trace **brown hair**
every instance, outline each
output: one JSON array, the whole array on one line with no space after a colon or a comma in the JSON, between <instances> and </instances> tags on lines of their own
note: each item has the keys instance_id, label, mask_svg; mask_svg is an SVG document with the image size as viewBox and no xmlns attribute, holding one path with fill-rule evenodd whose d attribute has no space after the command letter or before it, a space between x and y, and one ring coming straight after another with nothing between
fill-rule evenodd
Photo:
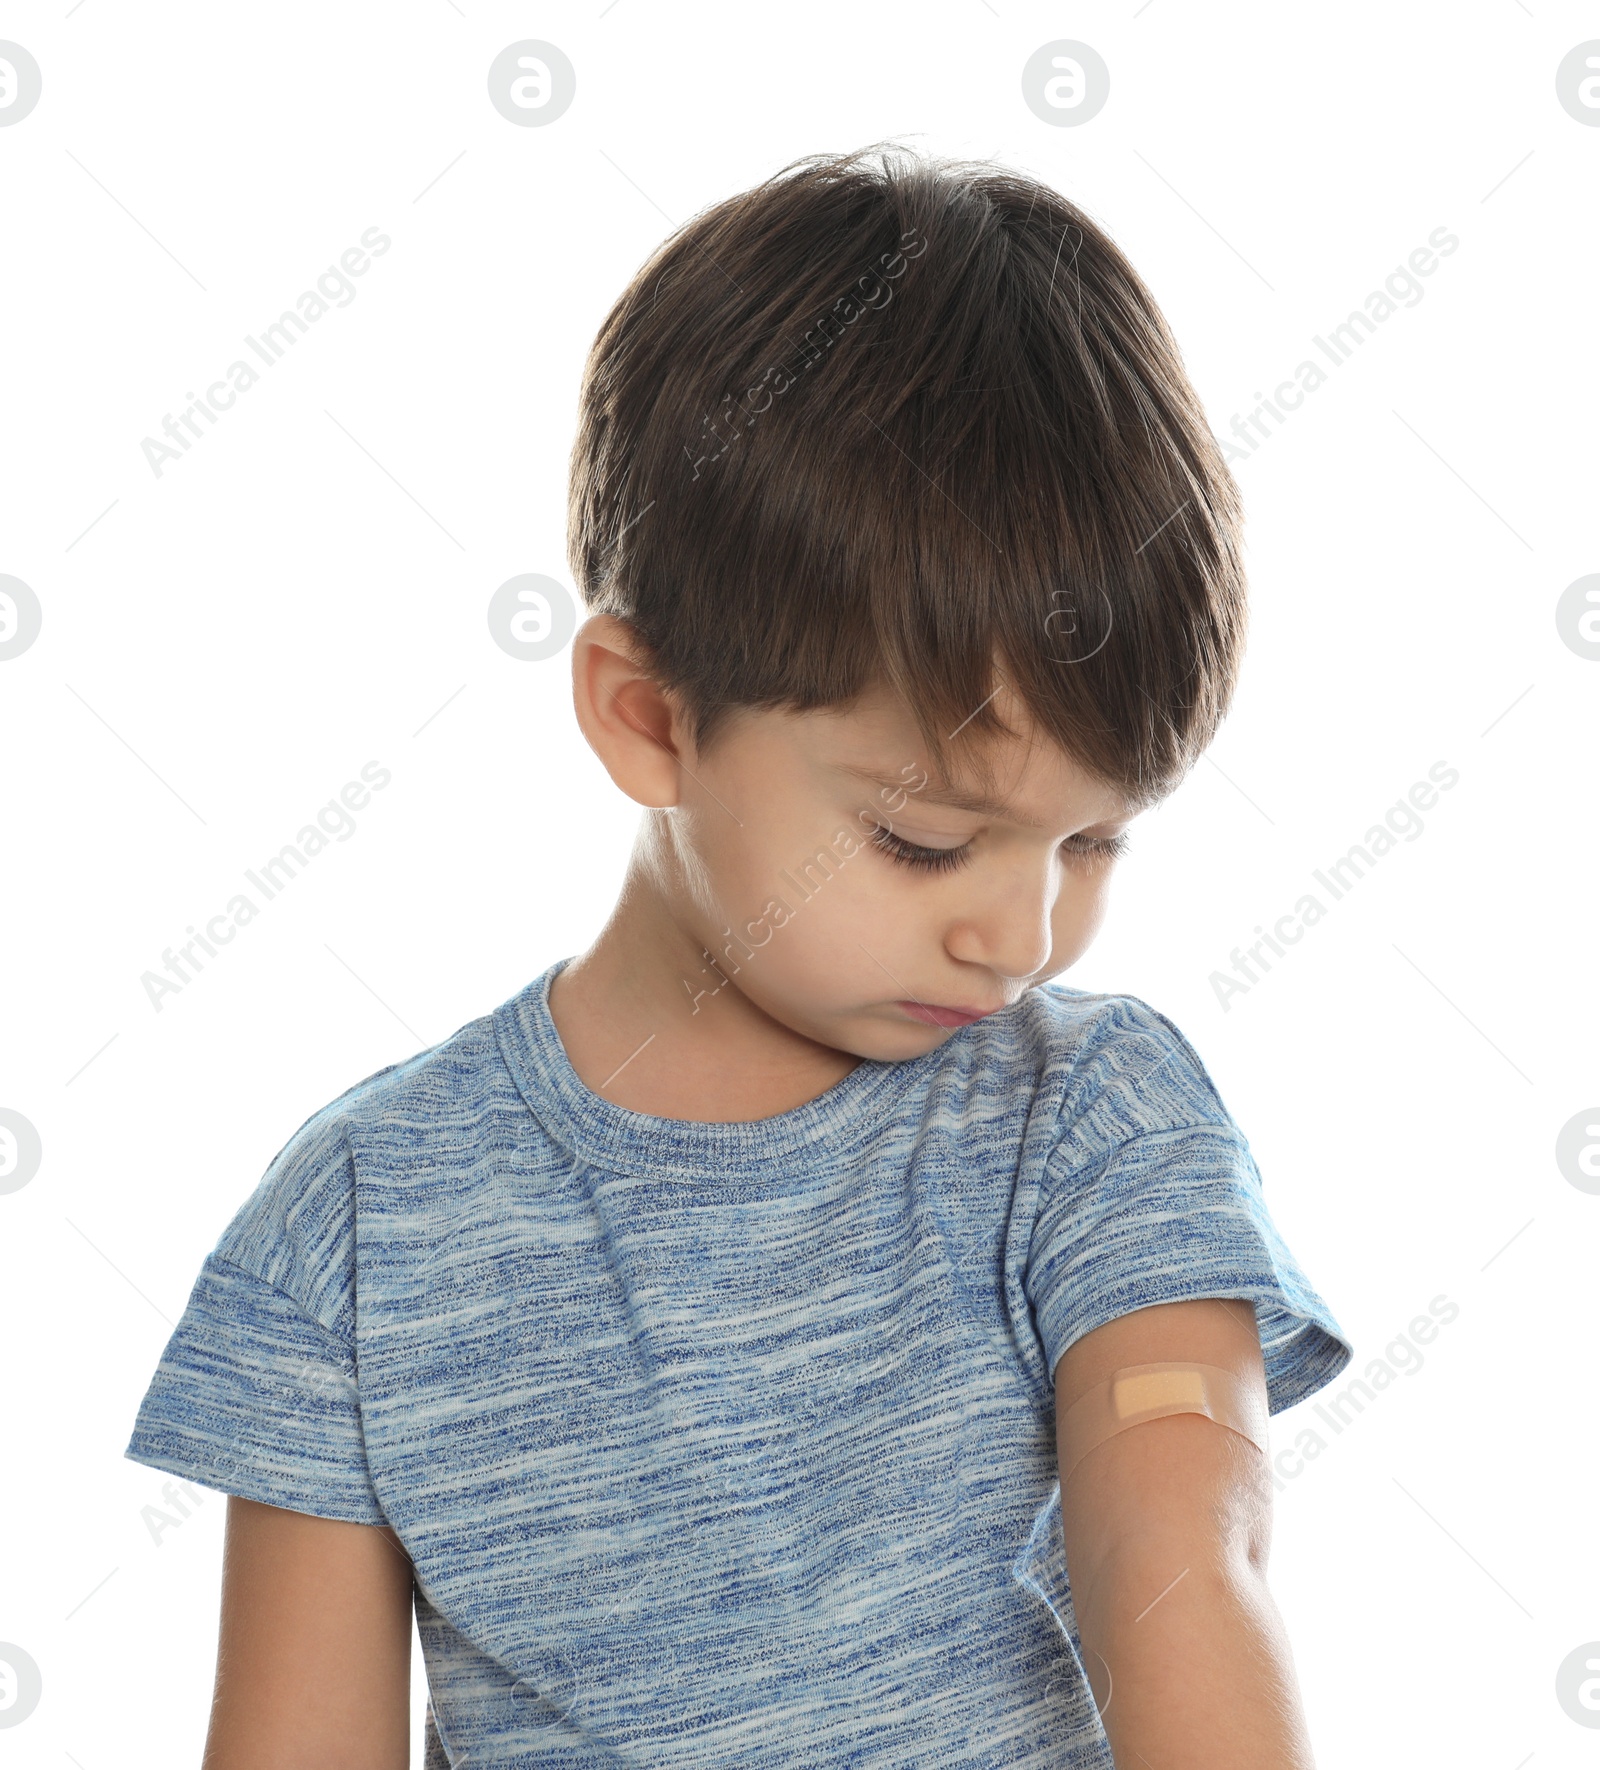
<instances>
[{"instance_id":1,"label":"brown hair","mask_svg":"<svg viewBox=\"0 0 1600 1770\"><path fill-rule=\"evenodd\" d=\"M629 622L658 678L682 700L696 744L709 745L734 707L838 707L879 681L903 695L941 769L954 739L982 772L979 738L1003 730L991 698L1007 680L1046 736L1141 807L1170 793L1212 738L1230 700L1246 627L1238 494L1160 311L1123 254L1087 216L1046 184L991 163L928 159L883 142L848 155L811 155L679 227L646 263L603 321L586 365L569 485L569 562L588 607Z\"/></svg>"}]
</instances>

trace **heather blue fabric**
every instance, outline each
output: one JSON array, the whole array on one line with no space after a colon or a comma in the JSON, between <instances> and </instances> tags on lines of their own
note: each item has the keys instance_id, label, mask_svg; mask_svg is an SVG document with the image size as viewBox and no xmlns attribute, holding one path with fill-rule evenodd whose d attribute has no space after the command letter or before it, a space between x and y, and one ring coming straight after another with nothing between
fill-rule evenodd
<instances>
[{"instance_id":1,"label":"heather blue fabric","mask_svg":"<svg viewBox=\"0 0 1600 1770\"><path fill-rule=\"evenodd\" d=\"M561 960L506 1003L430 1049L368 1077L305 1121L209 1255L140 1410L128 1456L223 1491L326 1517L392 1525L413 1558L439 1765L868 1770L997 1765L1112 1770L1081 1664L1060 1536L1052 1373L1064 1349L1100 1323L1155 1302L1220 1295L1254 1304L1274 1413L1332 1381L1353 1351L1269 1219L1253 1158L1197 1054L1171 1021L1139 999L1046 985L912 1061L863 1063L813 1102L760 1122L710 1123L655 1118L610 1105L571 1069L547 1006Z\"/></svg>"}]
</instances>

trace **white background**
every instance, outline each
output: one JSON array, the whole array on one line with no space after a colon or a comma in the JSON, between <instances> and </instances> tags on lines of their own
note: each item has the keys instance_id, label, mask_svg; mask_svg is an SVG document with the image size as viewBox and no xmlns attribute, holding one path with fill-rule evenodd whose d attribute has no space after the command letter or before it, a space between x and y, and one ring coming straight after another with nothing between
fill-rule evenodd
<instances>
[{"instance_id":1,"label":"white background","mask_svg":"<svg viewBox=\"0 0 1600 1770\"><path fill-rule=\"evenodd\" d=\"M38 1127L43 1165L0 1205L4 1347L0 1632L43 1669L38 1711L0 1736L0 1763L56 1770L198 1763L212 1676L224 1500L151 1537L164 1476L121 1458L137 1406L206 1251L292 1130L353 1081L451 1034L595 934L618 883L636 817L583 746L571 717L566 657L519 662L491 643L484 612L495 586L526 570L565 580L564 477L582 358L607 307L668 229L802 154L883 139L1015 165L1047 179L1110 228L1164 306L1219 435L1441 226L1460 247L1237 472L1247 501L1254 631L1234 712L1188 784L1136 828L1109 925L1067 982L1142 995L1190 1033L1251 1140L1280 1230L1357 1345L1356 1376L1441 1295L1459 1315L1339 1434L1304 1405L1273 1422L1283 1479L1272 1567L1321 1764L1590 1765L1600 1741L1557 1702L1559 1664L1600 1632L1594 1504L1596 1198L1557 1168L1557 1132L1600 1099L1593 1025L1596 711L1600 672L1557 634L1560 591L1597 570L1594 340L1599 136L1556 103L1555 68L1600 14L1559 0L1448 5L943 4L502 6L479 0L235 8L60 2L0 14L44 70L39 106L0 138L5 513L0 561L43 605L39 641L0 668L5 848L0 1103ZM329 850L158 1013L140 978L375 758L394 778ZM372 226L394 242L337 307L159 478L139 447ZM1223 1009L1211 979L1441 760L1461 779L1272 971ZM527 36L556 42L577 67L577 100L548 127L515 128L486 99L490 60ZM1022 64L1058 37L1088 41L1111 69L1110 102L1083 126L1051 127L1022 102ZM1312 1462L1291 1453L1308 1427L1327 1443Z\"/></svg>"}]
</instances>

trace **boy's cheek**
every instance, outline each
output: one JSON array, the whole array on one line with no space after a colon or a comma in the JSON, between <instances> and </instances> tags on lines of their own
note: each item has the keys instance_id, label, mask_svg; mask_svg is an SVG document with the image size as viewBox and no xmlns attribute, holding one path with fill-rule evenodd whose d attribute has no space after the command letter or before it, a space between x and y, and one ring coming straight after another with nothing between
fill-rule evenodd
<instances>
[{"instance_id":1,"label":"boy's cheek","mask_svg":"<svg viewBox=\"0 0 1600 1770\"><path fill-rule=\"evenodd\" d=\"M1109 882L1103 880L1097 883L1064 884L1052 917L1052 972L1065 970L1080 959L1093 943L1105 920L1110 901Z\"/></svg>"},{"instance_id":2,"label":"boy's cheek","mask_svg":"<svg viewBox=\"0 0 1600 1770\"><path fill-rule=\"evenodd\" d=\"M790 871L788 879L805 890L800 894L786 888L783 894L796 912L787 930L798 957L796 976L802 982L813 976L822 988L872 999L905 994L883 967L900 974L929 943L937 944L940 932L929 911L901 879L898 868L864 841L854 855L821 886Z\"/></svg>"}]
</instances>

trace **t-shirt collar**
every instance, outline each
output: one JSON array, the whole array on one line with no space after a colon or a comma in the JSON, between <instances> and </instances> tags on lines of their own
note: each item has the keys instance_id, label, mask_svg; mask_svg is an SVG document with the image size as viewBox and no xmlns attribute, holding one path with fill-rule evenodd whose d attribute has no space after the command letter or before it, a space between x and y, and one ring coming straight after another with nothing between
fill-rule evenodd
<instances>
[{"instance_id":1,"label":"t-shirt collar","mask_svg":"<svg viewBox=\"0 0 1600 1770\"><path fill-rule=\"evenodd\" d=\"M501 1054L526 1105L555 1140L597 1167L688 1179L770 1179L802 1162L809 1168L844 1164L891 1115L893 1104L920 1076L929 1074L942 1046L901 1062L863 1058L853 1070L811 1101L783 1113L757 1120L718 1122L658 1117L617 1106L590 1089L574 1071L549 1009L549 989L554 978L572 959L559 959L493 1013L494 1029Z\"/></svg>"}]
</instances>

